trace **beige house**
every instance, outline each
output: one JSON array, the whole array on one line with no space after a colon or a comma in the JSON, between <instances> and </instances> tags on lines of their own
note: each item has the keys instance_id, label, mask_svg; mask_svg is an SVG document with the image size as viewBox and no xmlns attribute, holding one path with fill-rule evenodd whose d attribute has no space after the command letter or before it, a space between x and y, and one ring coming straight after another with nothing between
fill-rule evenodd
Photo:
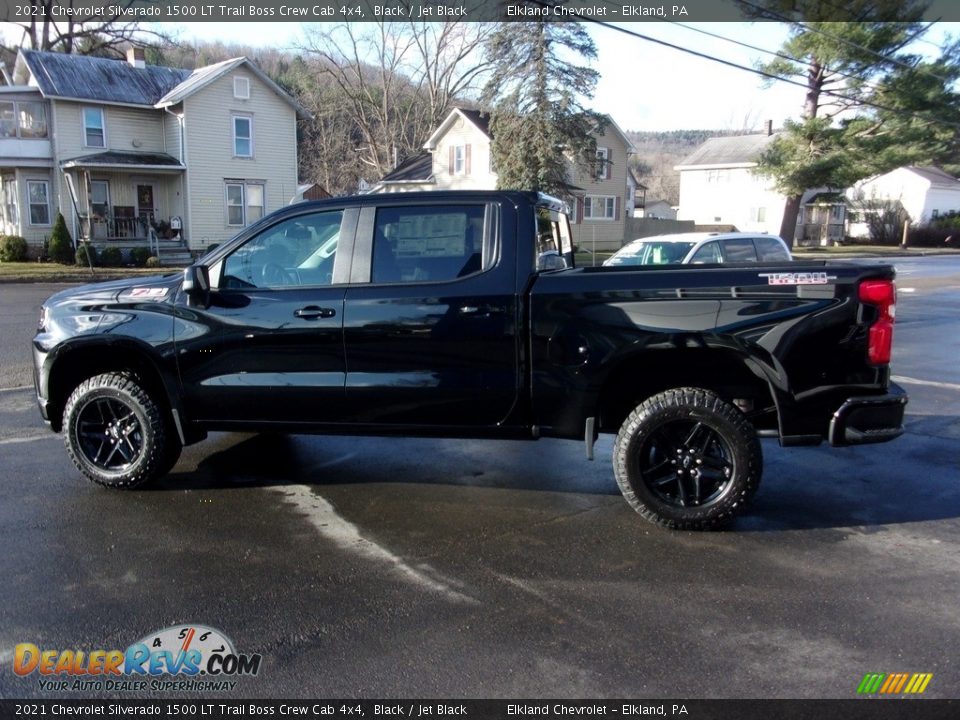
<instances>
[{"instance_id":1,"label":"beige house","mask_svg":"<svg viewBox=\"0 0 960 720\"><path fill-rule=\"evenodd\" d=\"M404 162L371 188L370 192L399 192L415 190L495 189L497 180L490 147L492 138L487 115L476 110L454 108L424 144L424 152ZM624 217L628 216L635 192L628 184L627 157L634 152L634 147L613 120L609 119L604 131L596 136L598 162L592 172L586 173L576 166L571 166L571 196L567 199L571 206L572 233L576 244L601 250L619 248L625 240Z\"/></svg>"},{"instance_id":2,"label":"beige house","mask_svg":"<svg viewBox=\"0 0 960 720\"><path fill-rule=\"evenodd\" d=\"M212 243L223 242L245 226L294 199L297 192L296 119L304 110L247 58L237 58L192 71L146 65L142 50L132 48L126 61L28 50L20 50L14 72L14 85L0 88L0 232L24 236L35 252L49 236L57 211L62 212L74 238L88 239L100 247L113 245L122 249L148 244L169 253L202 250Z\"/></svg>"}]
</instances>

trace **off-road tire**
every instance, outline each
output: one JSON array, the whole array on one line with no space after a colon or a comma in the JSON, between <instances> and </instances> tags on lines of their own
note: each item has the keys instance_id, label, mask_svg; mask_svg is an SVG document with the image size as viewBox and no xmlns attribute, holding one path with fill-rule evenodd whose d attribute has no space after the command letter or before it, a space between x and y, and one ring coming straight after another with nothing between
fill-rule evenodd
<instances>
[{"instance_id":1,"label":"off-road tire","mask_svg":"<svg viewBox=\"0 0 960 720\"><path fill-rule=\"evenodd\" d=\"M759 486L762 472L762 451L754 428L738 409L711 391L694 388L676 388L654 395L636 407L622 424L614 446L613 463L616 480L625 499L632 508L649 522L674 529L691 530L716 529L728 523L747 505ZM715 491L703 502L693 502L691 487L699 500L702 483ZM670 471L679 464L683 474L671 481ZM688 443L681 439L686 432L693 440ZM676 490L674 498L670 492L672 486ZM705 479L709 468L710 480ZM696 480L691 476L696 469Z\"/></svg>"},{"instance_id":2,"label":"off-road tire","mask_svg":"<svg viewBox=\"0 0 960 720\"><path fill-rule=\"evenodd\" d=\"M179 440L165 421L160 408L133 374L117 372L98 375L87 379L75 388L67 401L63 415L65 443L69 456L79 470L95 483L114 489L132 489L165 474L176 464L181 448Z\"/></svg>"}]
</instances>

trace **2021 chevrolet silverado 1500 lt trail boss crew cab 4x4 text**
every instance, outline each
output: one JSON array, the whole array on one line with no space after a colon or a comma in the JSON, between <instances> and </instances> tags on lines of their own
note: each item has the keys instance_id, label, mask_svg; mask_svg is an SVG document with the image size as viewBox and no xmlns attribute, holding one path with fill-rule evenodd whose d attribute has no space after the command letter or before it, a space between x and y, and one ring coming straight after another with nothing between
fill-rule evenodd
<instances>
[{"instance_id":1,"label":"2021 chevrolet silverado 1500 lt trail boss crew cab 4x4 text","mask_svg":"<svg viewBox=\"0 0 960 720\"><path fill-rule=\"evenodd\" d=\"M906 396L889 379L895 301L893 268L804 262L576 269L564 204L545 196L518 192L432 192L353 197L289 206L260 220L177 275L98 284L58 293L46 301L33 347L36 389L42 416L64 437L75 466L94 481L110 487L131 487L170 471L182 447L218 430L500 438L556 437L583 440L590 458L598 432L617 433L613 461L616 478L629 504L647 519L676 528L707 528L727 520L747 503L759 485L762 461L759 437L777 437L783 445L867 443L891 440L901 433Z\"/></svg>"}]
</instances>

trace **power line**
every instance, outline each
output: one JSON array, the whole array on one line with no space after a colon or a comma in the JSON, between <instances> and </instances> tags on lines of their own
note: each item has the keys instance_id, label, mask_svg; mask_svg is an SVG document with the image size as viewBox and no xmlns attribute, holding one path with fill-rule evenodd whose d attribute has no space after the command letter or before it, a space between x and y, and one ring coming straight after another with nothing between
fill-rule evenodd
<instances>
[{"instance_id":1,"label":"power line","mask_svg":"<svg viewBox=\"0 0 960 720\"><path fill-rule=\"evenodd\" d=\"M806 61L781 52L766 49L712 32L676 21L668 21L673 24L685 29L724 41L749 49L771 55L806 67L810 69L814 67L812 63ZM846 72L823 67L826 72L859 81L874 90L881 88L861 76Z\"/></svg>"},{"instance_id":2,"label":"power line","mask_svg":"<svg viewBox=\"0 0 960 720\"><path fill-rule=\"evenodd\" d=\"M939 75L924 67L917 67L893 57L885 55L835 34L826 31L792 19L784 15L760 6L746 0L736 0L741 4L749 6L758 10L766 16L778 19L789 24L796 26L806 31L821 35L872 55L882 60L910 70L924 72L946 83L951 83L952 81ZM928 30L932 23L924 31Z\"/></svg>"},{"instance_id":3,"label":"power line","mask_svg":"<svg viewBox=\"0 0 960 720\"><path fill-rule=\"evenodd\" d=\"M752 73L773 80L789 84L806 89L810 89L806 83L789 78L776 75L760 69L747 66L674 44L667 41L624 28L605 21L584 17L583 21L592 23L631 36L726 66ZM883 105L869 100L853 98L838 92L826 89L821 89L820 94L839 99L855 105L865 106L895 114L906 115L927 122L938 122L944 125L960 128L960 123L936 118L925 119L915 112ZM533 0L533 3L543 6L551 6L544 0ZM600 0L610 6L612 0Z\"/></svg>"}]
</instances>

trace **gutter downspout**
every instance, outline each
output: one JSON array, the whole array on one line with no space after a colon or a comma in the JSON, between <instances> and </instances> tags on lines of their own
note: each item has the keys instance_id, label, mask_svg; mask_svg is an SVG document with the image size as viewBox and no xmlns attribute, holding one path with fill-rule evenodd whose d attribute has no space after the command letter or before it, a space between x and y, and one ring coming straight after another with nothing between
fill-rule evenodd
<instances>
[{"instance_id":1,"label":"gutter downspout","mask_svg":"<svg viewBox=\"0 0 960 720\"><path fill-rule=\"evenodd\" d=\"M179 153L181 164L186 168L180 176L180 183L183 213L183 219L181 233L181 240L187 237L186 244L188 251L192 234L191 229L189 201L189 167L186 156L187 152L185 132L185 113L178 114L171 111L169 107L163 107L165 112L176 119L178 124L180 145ZM185 104L182 109L185 111Z\"/></svg>"}]
</instances>

